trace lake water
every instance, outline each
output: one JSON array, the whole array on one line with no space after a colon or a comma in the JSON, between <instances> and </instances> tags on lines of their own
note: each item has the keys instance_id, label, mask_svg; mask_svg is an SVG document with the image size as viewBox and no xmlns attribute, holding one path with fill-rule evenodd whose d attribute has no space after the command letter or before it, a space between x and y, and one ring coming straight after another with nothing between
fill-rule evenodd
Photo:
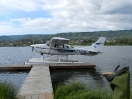
<instances>
[{"instance_id":1,"label":"lake water","mask_svg":"<svg viewBox=\"0 0 132 99\"><path fill-rule=\"evenodd\" d=\"M20 88L24 81L26 77L29 72L28 71L22 72L21 71L17 72L13 71L14 72L8 72L10 71L7 72L3 71L5 72L0 72L0 81L3 82L12 83L15 87L18 92Z\"/></svg>"},{"instance_id":2,"label":"lake water","mask_svg":"<svg viewBox=\"0 0 132 99\"><path fill-rule=\"evenodd\" d=\"M95 56L89 56L77 55L69 56L70 59L77 59L80 61L84 62L88 62L96 65L96 68L94 69L73 69L61 70L63 69L55 70L51 70L51 74L52 82L54 87L54 89L56 85L61 82L64 83L74 82L75 81L82 82L89 86L93 86L95 87L99 84L100 86L100 84L109 88L108 83L104 77L102 75L103 72L109 71L113 71L117 65L120 65L121 67L128 66L130 67L130 73L132 70L132 47L130 46L105 46L103 49L103 53L100 54ZM33 54L30 47L0 47L0 64L22 64L30 58L35 57L40 57L39 53L33 52ZM28 73L29 72L17 72L19 73L3 72L5 73L0 73L0 80L3 81L8 79L16 84L18 90L26 77ZM131 84L132 86L132 78L130 78ZM85 48L87 48L86 46ZM17 84L18 83L20 84Z\"/></svg>"}]
</instances>

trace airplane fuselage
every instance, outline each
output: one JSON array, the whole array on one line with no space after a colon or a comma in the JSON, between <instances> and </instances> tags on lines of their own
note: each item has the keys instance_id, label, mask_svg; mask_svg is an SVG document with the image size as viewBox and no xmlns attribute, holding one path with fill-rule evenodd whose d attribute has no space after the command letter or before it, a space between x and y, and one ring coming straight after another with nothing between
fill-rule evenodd
<instances>
[{"instance_id":1,"label":"airplane fuselage","mask_svg":"<svg viewBox=\"0 0 132 99\"><path fill-rule=\"evenodd\" d=\"M96 55L96 54L101 52L104 45L104 43L106 39L105 37L101 37L87 49L88 48L80 48L74 47L70 45L66 44L68 43L66 42L70 40L68 39L57 37L52 38L49 42L48 42L44 44L39 44L31 45L32 48L37 52L41 54L45 54L58 55L74 55L78 54L83 55L89 55L93 54L91 55Z\"/></svg>"},{"instance_id":2,"label":"airplane fuselage","mask_svg":"<svg viewBox=\"0 0 132 99\"><path fill-rule=\"evenodd\" d=\"M39 53L44 54L51 54L55 55L53 54L64 55L70 55L81 54L82 55L90 53L89 52L88 50L81 48L75 48L69 45L65 45L67 46L64 48L63 47L61 48L62 47L59 48L47 46L46 44L37 44L35 45L34 46L34 50ZM33 46L32 44L31 46Z\"/></svg>"}]
</instances>

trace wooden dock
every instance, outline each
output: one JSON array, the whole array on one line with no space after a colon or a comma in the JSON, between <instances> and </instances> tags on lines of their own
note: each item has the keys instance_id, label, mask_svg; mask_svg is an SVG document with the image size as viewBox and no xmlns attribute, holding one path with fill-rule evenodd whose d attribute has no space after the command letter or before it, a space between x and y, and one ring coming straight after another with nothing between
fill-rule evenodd
<instances>
[{"instance_id":1,"label":"wooden dock","mask_svg":"<svg viewBox=\"0 0 132 99\"><path fill-rule=\"evenodd\" d=\"M32 67L32 65L21 65L15 64L13 65L0 65L0 71L6 71L19 70L30 70Z\"/></svg>"},{"instance_id":2,"label":"wooden dock","mask_svg":"<svg viewBox=\"0 0 132 99\"><path fill-rule=\"evenodd\" d=\"M42 64L40 65L45 65L50 67L50 69L66 69L66 68L70 69L68 68L73 69L71 68L75 69L79 68L79 69L83 68L81 69L86 69L87 67L87 69L91 68L95 68L95 65L94 65L90 63L64 63L66 64L62 63L52 63L48 64ZM0 71L7 70L7 71L10 70L32 70L30 69L34 66L37 66L37 64L35 65L21 65L17 64L15 65L0 65Z\"/></svg>"},{"instance_id":3,"label":"wooden dock","mask_svg":"<svg viewBox=\"0 0 132 99\"><path fill-rule=\"evenodd\" d=\"M19 99L53 99L53 92L51 79L50 75L49 66L45 65L34 65L31 70L21 88L18 94Z\"/></svg>"},{"instance_id":4,"label":"wooden dock","mask_svg":"<svg viewBox=\"0 0 132 99\"><path fill-rule=\"evenodd\" d=\"M87 68L88 69L95 68L95 65L88 63L64 63L66 64L62 63L57 63L55 64L49 64L49 67L52 69L86 69Z\"/></svg>"},{"instance_id":5,"label":"wooden dock","mask_svg":"<svg viewBox=\"0 0 132 99\"><path fill-rule=\"evenodd\" d=\"M86 69L90 68L90 69L95 67L95 65L88 63L64 63L66 64L62 63L53 63L55 64L51 63L53 64L42 64L38 65L40 64L30 65L0 65L0 70L13 70L17 69L18 70L29 69L30 71L26 79L20 89L17 96L18 96L19 99L53 99L53 92L52 83L50 75L50 69L75 69L82 68L80 69L88 68Z\"/></svg>"}]
</instances>

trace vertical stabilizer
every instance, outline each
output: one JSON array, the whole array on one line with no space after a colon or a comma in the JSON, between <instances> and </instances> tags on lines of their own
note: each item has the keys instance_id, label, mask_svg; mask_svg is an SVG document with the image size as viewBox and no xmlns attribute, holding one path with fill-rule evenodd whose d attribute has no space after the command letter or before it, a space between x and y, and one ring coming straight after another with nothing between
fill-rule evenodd
<instances>
[{"instance_id":1,"label":"vertical stabilizer","mask_svg":"<svg viewBox=\"0 0 132 99\"><path fill-rule=\"evenodd\" d=\"M100 37L97 41L90 46L89 51L92 52L101 52L105 42L106 38L107 37Z\"/></svg>"}]
</instances>

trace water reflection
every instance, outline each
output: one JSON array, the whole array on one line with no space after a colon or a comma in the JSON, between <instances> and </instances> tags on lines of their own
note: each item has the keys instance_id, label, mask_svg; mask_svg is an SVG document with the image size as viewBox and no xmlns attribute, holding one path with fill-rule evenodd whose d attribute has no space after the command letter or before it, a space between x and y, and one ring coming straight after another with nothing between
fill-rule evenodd
<instances>
[{"instance_id":1,"label":"water reflection","mask_svg":"<svg viewBox=\"0 0 132 99\"><path fill-rule=\"evenodd\" d=\"M102 74L95 69L64 69L66 70L62 69L55 70L57 69L53 70L51 70L51 77L54 90L55 90L58 84L60 83L64 83L77 82L83 82L85 85L90 86L92 85L94 89L95 87L96 89L97 85L104 85L105 82L104 81Z\"/></svg>"}]
</instances>

